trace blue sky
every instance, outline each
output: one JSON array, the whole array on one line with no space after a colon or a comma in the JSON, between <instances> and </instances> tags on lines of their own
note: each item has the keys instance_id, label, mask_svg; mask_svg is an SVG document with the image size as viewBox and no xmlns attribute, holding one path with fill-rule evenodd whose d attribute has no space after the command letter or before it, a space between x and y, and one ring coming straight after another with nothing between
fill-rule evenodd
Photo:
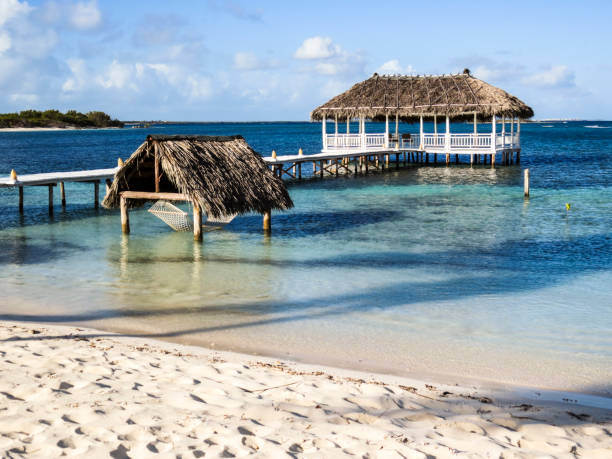
<instances>
[{"instance_id":1,"label":"blue sky","mask_svg":"<svg viewBox=\"0 0 612 459\"><path fill-rule=\"evenodd\" d=\"M374 73L434 74L455 73L468 66L476 76L503 88L533 106L537 118L560 117L571 118L612 119L612 26L612 2L529 1L497 2L460 1L412 2L407 0L318 2L221 0L179 1L95 1L58 0L40 1L0 0L0 113L30 108L47 109L103 110L120 119L144 119L226 121L267 120L307 120L311 109Z\"/></svg>"}]
</instances>

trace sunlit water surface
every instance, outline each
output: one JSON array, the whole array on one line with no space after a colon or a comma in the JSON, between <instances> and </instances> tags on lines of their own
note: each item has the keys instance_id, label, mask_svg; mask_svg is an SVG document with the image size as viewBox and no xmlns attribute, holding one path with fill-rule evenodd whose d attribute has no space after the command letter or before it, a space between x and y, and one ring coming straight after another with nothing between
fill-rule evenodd
<instances>
[{"instance_id":1,"label":"sunlit water surface","mask_svg":"<svg viewBox=\"0 0 612 459\"><path fill-rule=\"evenodd\" d=\"M0 319L86 324L109 330L138 333L193 344L408 375L446 375L612 395L612 123L574 122L545 127L524 124L522 165L509 167L411 166L400 171L289 184L295 208L289 212L273 214L273 233L268 237L262 234L260 215L238 216L225 230L205 234L203 245L194 244L189 233L175 233L145 210L131 212L132 235L121 236L118 212L92 209L92 185L67 184L68 208L57 207L53 220L47 214L46 189L26 188L26 215L17 214L17 190L0 189ZM319 125L306 123L255 123L251 124L205 124L108 131L0 133L0 175L15 167L19 173L111 167L118 156L127 157L149 133L242 134L258 152L294 153L300 147L310 154L320 147ZM522 170L525 166L531 169L532 195L526 202L522 195ZM605 129L584 128L597 123Z\"/></svg>"}]
</instances>

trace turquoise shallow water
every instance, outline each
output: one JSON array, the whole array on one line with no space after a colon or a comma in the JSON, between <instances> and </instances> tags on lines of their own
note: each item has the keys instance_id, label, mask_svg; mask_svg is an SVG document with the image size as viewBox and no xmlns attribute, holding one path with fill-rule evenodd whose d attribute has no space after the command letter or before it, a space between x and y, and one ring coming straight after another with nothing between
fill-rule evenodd
<instances>
[{"instance_id":1,"label":"turquoise shallow water","mask_svg":"<svg viewBox=\"0 0 612 459\"><path fill-rule=\"evenodd\" d=\"M0 281L3 299L0 305L0 319L91 324L104 329L142 333L161 338L216 347L403 374L449 375L612 395L612 123L573 122L546 128L536 124L522 126L523 153L520 167L412 167L387 173L289 184L296 208L274 216L272 237L262 235L260 215L237 217L225 230L206 234L203 245L194 245L189 234L174 233L144 210L131 213L133 235L121 237L118 212L91 209L91 185L67 184L68 208L48 219L45 190L29 188L26 192L26 216L17 215L17 191L0 189ZM320 125L307 123L224 124L220 123L112 131L0 133L0 175L15 167L20 173L106 167L133 151L148 133L242 134L257 151L287 153L303 148L308 154L320 147ZM532 198L525 202L522 195L522 167L531 168ZM584 127L597 124L604 129Z\"/></svg>"}]
</instances>

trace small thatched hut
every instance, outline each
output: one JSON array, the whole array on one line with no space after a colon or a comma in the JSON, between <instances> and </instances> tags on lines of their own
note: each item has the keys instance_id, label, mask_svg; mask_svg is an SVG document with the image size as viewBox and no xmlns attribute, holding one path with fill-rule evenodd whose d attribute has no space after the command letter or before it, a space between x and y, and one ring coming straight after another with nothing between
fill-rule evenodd
<instances>
[{"instance_id":1,"label":"small thatched hut","mask_svg":"<svg viewBox=\"0 0 612 459\"><path fill-rule=\"evenodd\" d=\"M155 136L150 135L117 172L103 202L105 208L125 207L125 216L127 220L127 207L141 206L144 201L163 199L192 201L194 209L194 222L199 218L197 214L202 210L209 216L215 217L253 212L264 214L264 227L272 209L285 210L294 206L283 182L269 170L263 160L246 142L241 136ZM199 231L198 225L194 225L194 231ZM123 231L129 232L129 225Z\"/></svg>"}]
</instances>

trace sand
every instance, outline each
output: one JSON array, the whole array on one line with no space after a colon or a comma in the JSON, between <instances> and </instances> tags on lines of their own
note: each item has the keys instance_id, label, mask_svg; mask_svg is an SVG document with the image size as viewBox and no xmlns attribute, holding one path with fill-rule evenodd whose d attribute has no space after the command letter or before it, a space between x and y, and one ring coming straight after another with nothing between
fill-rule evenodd
<instances>
[{"instance_id":1,"label":"sand","mask_svg":"<svg viewBox=\"0 0 612 459\"><path fill-rule=\"evenodd\" d=\"M351 456L377 458L476 457L568 457L612 458L612 411L565 404L534 404L521 400L502 399L470 387L432 385L394 376L376 375L312 366L117 335L98 337L90 329L0 322L0 449L5 457L54 457L62 455L90 457L235 457L253 454L263 457L334 457Z\"/></svg>"}]
</instances>

